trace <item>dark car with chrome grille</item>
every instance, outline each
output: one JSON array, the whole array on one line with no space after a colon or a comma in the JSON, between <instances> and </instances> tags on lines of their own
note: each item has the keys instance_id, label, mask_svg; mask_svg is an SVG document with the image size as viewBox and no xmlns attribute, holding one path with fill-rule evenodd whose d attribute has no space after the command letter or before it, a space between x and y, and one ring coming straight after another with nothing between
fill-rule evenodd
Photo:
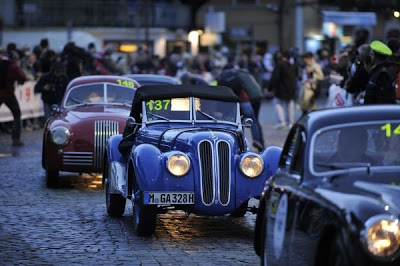
<instances>
[{"instance_id":1,"label":"dark car with chrome grille","mask_svg":"<svg viewBox=\"0 0 400 266\"><path fill-rule=\"evenodd\" d=\"M130 115L123 133L110 137L103 164L103 178L106 189L106 203L108 214L114 217L121 217L125 211L126 199L131 199L133 206L134 226L136 234L144 236L152 235L156 227L157 214L173 210L180 210L201 215L223 215L244 216L248 208L249 199L260 196L265 180L274 173L281 149L277 147L270 147L259 153L252 152L248 142L243 133L243 127L251 125L251 120L246 120L242 123L239 108L239 100L230 88L218 86L169 85L141 86L136 92Z\"/></svg>"},{"instance_id":2,"label":"dark car with chrome grille","mask_svg":"<svg viewBox=\"0 0 400 266\"><path fill-rule=\"evenodd\" d=\"M261 257L261 265L315 265L374 266L378 265L395 266L400 265L400 140L400 105L365 105L317 110L303 115L290 130L285 143L279 163L277 173L267 181L259 203L259 209L256 220L254 244L256 253Z\"/></svg>"},{"instance_id":3,"label":"dark car with chrome grille","mask_svg":"<svg viewBox=\"0 0 400 266\"><path fill-rule=\"evenodd\" d=\"M68 84L61 106L53 105L53 115L46 121L43 140L42 165L46 172L46 181L48 186L56 186L60 171L84 173L101 173L105 146L108 138L112 135L121 133L124 127L131 108L132 100L139 83L129 78L116 76L87 76L74 79Z\"/></svg>"}]
</instances>

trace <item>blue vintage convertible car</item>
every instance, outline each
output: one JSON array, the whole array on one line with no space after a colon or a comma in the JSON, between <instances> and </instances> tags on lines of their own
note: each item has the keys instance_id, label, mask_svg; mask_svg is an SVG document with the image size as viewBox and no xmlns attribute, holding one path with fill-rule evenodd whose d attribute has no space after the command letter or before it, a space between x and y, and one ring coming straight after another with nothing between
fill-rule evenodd
<instances>
[{"instance_id":1,"label":"blue vintage convertible car","mask_svg":"<svg viewBox=\"0 0 400 266\"><path fill-rule=\"evenodd\" d=\"M132 200L135 232L139 235L147 236L153 234L156 226L157 213L176 208L191 213L206 215L220 215L231 214L237 216L243 216L247 210L248 199L260 196L265 180L275 172L281 149L276 147L269 147L259 154L252 152L246 139L243 134L243 127L239 110L239 99L228 87L216 86L153 85L140 87L136 92L130 115L123 134L110 137L104 159L103 177L106 188L106 201L107 211L110 216L118 217L124 214L126 198ZM245 120L244 124L251 127L251 120Z\"/></svg>"}]
</instances>

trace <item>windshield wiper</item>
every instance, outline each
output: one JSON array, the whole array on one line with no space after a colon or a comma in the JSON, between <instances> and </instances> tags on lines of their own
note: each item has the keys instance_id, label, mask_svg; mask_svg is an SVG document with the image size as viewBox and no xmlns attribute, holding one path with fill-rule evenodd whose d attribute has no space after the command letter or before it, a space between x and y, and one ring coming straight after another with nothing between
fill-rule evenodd
<instances>
[{"instance_id":1,"label":"windshield wiper","mask_svg":"<svg viewBox=\"0 0 400 266\"><path fill-rule=\"evenodd\" d=\"M165 117L159 115L149 112L146 114L153 116L164 120L169 121L169 119Z\"/></svg>"},{"instance_id":2,"label":"windshield wiper","mask_svg":"<svg viewBox=\"0 0 400 266\"><path fill-rule=\"evenodd\" d=\"M314 163L318 166L326 167L332 169L332 170L341 169L348 169L358 167L370 167L371 165L370 163L360 162L334 162L330 163L316 162L318 163Z\"/></svg>"},{"instance_id":3,"label":"windshield wiper","mask_svg":"<svg viewBox=\"0 0 400 266\"><path fill-rule=\"evenodd\" d=\"M370 169L371 165L370 163L360 162L337 162L327 163L317 162L316 165L328 168L332 170L338 170L343 169L343 170L360 167L366 167L367 174L369 175L370 173ZM336 175L335 175L330 178L330 182L331 181L338 176Z\"/></svg>"},{"instance_id":4,"label":"windshield wiper","mask_svg":"<svg viewBox=\"0 0 400 266\"><path fill-rule=\"evenodd\" d=\"M81 100L80 100L73 97L69 97L69 99L76 103L80 104L84 104L86 102Z\"/></svg>"},{"instance_id":5,"label":"windshield wiper","mask_svg":"<svg viewBox=\"0 0 400 266\"><path fill-rule=\"evenodd\" d=\"M107 104L115 105L130 106L131 106L131 102L130 101L128 102L107 102Z\"/></svg>"},{"instance_id":6,"label":"windshield wiper","mask_svg":"<svg viewBox=\"0 0 400 266\"><path fill-rule=\"evenodd\" d=\"M198 112L210 119L214 121L218 121L219 120L209 114L204 112L200 110L195 110Z\"/></svg>"}]
</instances>

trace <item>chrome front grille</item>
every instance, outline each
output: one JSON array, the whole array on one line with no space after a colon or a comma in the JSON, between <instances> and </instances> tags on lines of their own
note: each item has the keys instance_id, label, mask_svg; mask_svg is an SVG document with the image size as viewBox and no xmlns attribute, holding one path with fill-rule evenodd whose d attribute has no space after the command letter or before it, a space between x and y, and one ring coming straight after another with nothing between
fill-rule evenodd
<instances>
[{"instance_id":1,"label":"chrome front grille","mask_svg":"<svg viewBox=\"0 0 400 266\"><path fill-rule=\"evenodd\" d=\"M207 206L213 203L215 195L214 187L215 187L214 181L213 160L213 153L212 144L208 141L204 141L199 144L199 151L200 169L202 196L203 201Z\"/></svg>"},{"instance_id":2,"label":"chrome front grille","mask_svg":"<svg viewBox=\"0 0 400 266\"><path fill-rule=\"evenodd\" d=\"M230 147L227 141L221 141L217 142L216 147L209 141L203 141L199 143L198 149L200 170L201 188L202 199L205 205L211 205L217 196L222 205L227 205L230 200L231 174L231 163Z\"/></svg>"},{"instance_id":3,"label":"chrome front grille","mask_svg":"<svg viewBox=\"0 0 400 266\"><path fill-rule=\"evenodd\" d=\"M220 201L222 205L225 205L229 203L230 195L230 172L231 174L230 167L230 148L228 143L224 141L220 141L217 145L218 155L219 180L219 189Z\"/></svg>"},{"instance_id":4,"label":"chrome front grille","mask_svg":"<svg viewBox=\"0 0 400 266\"><path fill-rule=\"evenodd\" d=\"M101 168L103 164L103 160L104 150L106 146L107 141L110 136L114 135L119 133L119 126L117 121L99 120L100 121L95 121L94 140L94 161L93 163L95 167Z\"/></svg>"},{"instance_id":5,"label":"chrome front grille","mask_svg":"<svg viewBox=\"0 0 400 266\"><path fill-rule=\"evenodd\" d=\"M77 165L88 166L92 166L93 160L93 153L91 152L64 152L63 157L63 165Z\"/></svg>"}]
</instances>

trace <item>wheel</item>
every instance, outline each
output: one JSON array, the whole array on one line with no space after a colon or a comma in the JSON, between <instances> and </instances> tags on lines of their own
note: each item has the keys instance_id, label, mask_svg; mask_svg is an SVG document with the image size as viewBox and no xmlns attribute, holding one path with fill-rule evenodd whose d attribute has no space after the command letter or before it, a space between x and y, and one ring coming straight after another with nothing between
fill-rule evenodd
<instances>
[{"instance_id":1,"label":"wheel","mask_svg":"<svg viewBox=\"0 0 400 266\"><path fill-rule=\"evenodd\" d=\"M59 171L55 170L49 170L48 167L45 170L46 179L46 183L47 187L53 187L57 185L59 175Z\"/></svg>"},{"instance_id":2,"label":"wheel","mask_svg":"<svg viewBox=\"0 0 400 266\"><path fill-rule=\"evenodd\" d=\"M330 248L329 249L329 253L328 260L326 264L326 265L331 266L349 266L350 264L347 257L343 243L341 236L337 233L336 233L331 242Z\"/></svg>"},{"instance_id":3,"label":"wheel","mask_svg":"<svg viewBox=\"0 0 400 266\"><path fill-rule=\"evenodd\" d=\"M247 201L243 203L240 207L236 209L232 212L229 214L233 217L242 217L246 214L248 206L248 201Z\"/></svg>"},{"instance_id":4,"label":"wheel","mask_svg":"<svg viewBox=\"0 0 400 266\"><path fill-rule=\"evenodd\" d=\"M156 227L157 217L157 206L147 206L142 204L144 203L136 203L132 201L133 212L134 226L134 231L135 229L137 235L140 236L151 236L154 232Z\"/></svg>"},{"instance_id":5,"label":"wheel","mask_svg":"<svg viewBox=\"0 0 400 266\"><path fill-rule=\"evenodd\" d=\"M104 168L105 168L103 173L104 177L105 190L106 196L106 203L107 213L112 217L120 217L124 214L126 202L125 198L119 194L111 194L110 191L110 182L109 177L110 171L109 167L108 162L106 159L104 163Z\"/></svg>"},{"instance_id":6,"label":"wheel","mask_svg":"<svg viewBox=\"0 0 400 266\"><path fill-rule=\"evenodd\" d=\"M267 208L265 208L265 210L261 224L261 240L260 247L261 255L260 253L261 261L261 265L263 266L267 266L268 264L268 258L267 241L268 237L267 222Z\"/></svg>"}]
</instances>

